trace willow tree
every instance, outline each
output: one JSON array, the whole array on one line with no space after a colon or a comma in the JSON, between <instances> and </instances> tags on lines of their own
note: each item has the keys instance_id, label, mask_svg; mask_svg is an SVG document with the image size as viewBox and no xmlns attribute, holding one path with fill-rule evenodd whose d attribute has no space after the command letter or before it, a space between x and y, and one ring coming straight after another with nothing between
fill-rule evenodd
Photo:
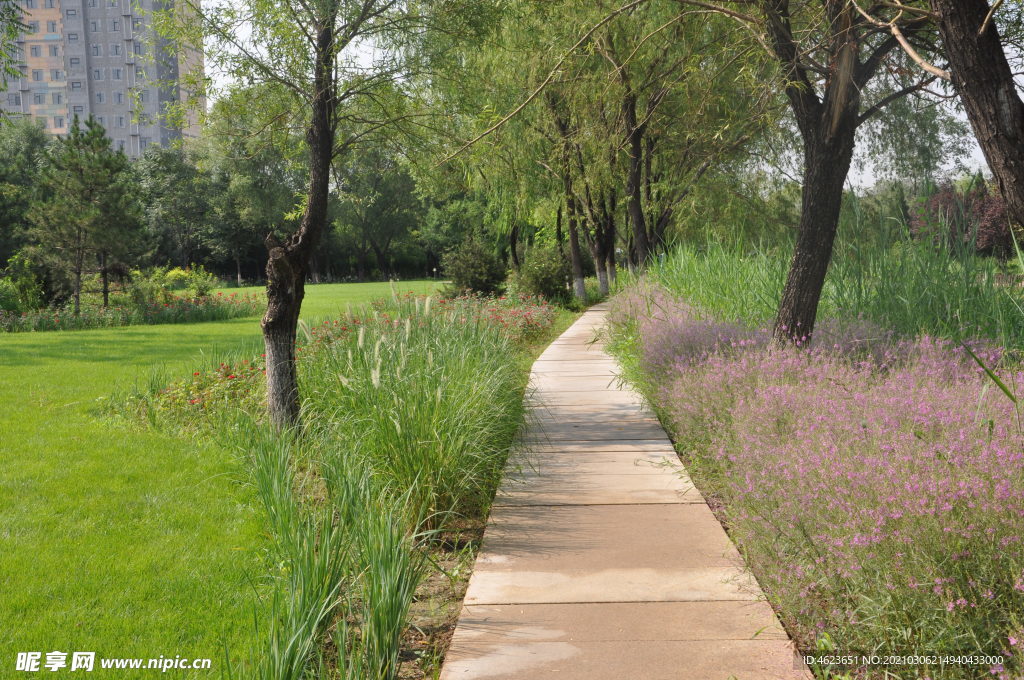
<instances>
[{"instance_id":1,"label":"willow tree","mask_svg":"<svg viewBox=\"0 0 1024 680\"><path fill-rule=\"evenodd\" d=\"M306 151L306 183L298 227L283 239L267 234L267 309L261 323L266 352L267 402L270 419L279 428L298 424L300 403L295 360L295 340L307 273L327 226L332 164L366 136L406 125L426 114L414 106L415 94L407 84L419 69L424 52L423 39L433 24L449 29L459 24L458 13L466 9L458 2L409 2L405 0L223 0L210 5L188 0L156 21L158 29L172 32L180 45L205 43L207 70L217 72L223 81L246 85L274 85L257 91L275 93L285 101L252 99L244 104L249 110L265 112L263 129L302 128Z\"/></svg>"},{"instance_id":2,"label":"willow tree","mask_svg":"<svg viewBox=\"0 0 1024 680\"><path fill-rule=\"evenodd\" d=\"M942 55L948 63L948 67L931 63L919 55L907 41L900 41L908 54L924 71L951 82L962 103L979 145L998 185L1012 220L1019 226L1024 226L1024 106L1015 72L1006 53L1013 52L1020 56L1020 34L1024 18L1019 6L1013 7L999 0L992 5L986 0L930 0L926 3L893 1L886 7L861 12L877 25L890 30L897 39L901 37L898 23L892 13L910 14L933 22L942 42Z\"/></svg>"},{"instance_id":3,"label":"willow tree","mask_svg":"<svg viewBox=\"0 0 1024 680\"><path fill-rule=\"evenodd\" d=\"M934 54L935 45L929 42L930 17L909 11L893 18L891 26L880 26L863 14L853 0L755 0L717 4L691 0L677 0L681 6L716 12L740 22L764 47L779 68L780 84L803 143L802 209L794 249L774 325L776 342L800 341L812 334L837 231L844 188L852 162L858 130L884 112L888 104L925 89L937 76L926 73L919 77L899 43L913 44L915 54Z\"/></svg>"}]
</instances>

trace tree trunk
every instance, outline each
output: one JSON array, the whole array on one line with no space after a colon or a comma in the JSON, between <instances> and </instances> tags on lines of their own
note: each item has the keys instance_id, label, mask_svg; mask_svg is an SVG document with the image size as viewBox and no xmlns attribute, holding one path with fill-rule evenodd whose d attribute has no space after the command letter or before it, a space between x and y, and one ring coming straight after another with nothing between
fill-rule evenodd
<instances>
[{"instance_id":1,"label":"tree trunk","mask_svg":"<svg viewBox=\"0 0 1024 680\"><path fill-rule=\"evenodd\" d=\"M1006 58L997 28L992 20L983 34L977 33L991 10L987 0L930 0L931 8L938 16L938 25L949 61L953 86L963 102L968 119L1004 199L1010 219L1019 226L1024 226L1024 105L1018 95L1012 70Z\"/></svg>"},{"instance_id":2,"label":"tree trunk","mask_svg":"<svg viewBox=\"0 0 1024 680\"><path fill-rule=\"evenodd\" d=\"M596 238L591 248L592 255L595 265L595 270L598 281L599 292L602 297L609 295L609 284L607 268L606 264L607 260L602 248L599 247L599 242Z\"/></svg>"},{"instance_id":3,"label":"tree trunk","mask_svg":"<svg viewBox=\"0 0 1024 680\"><path fill-rule=\"evenodd\" d=\"M555 234L557 247L563 257L565 257L564 240L564 234L562 226L563 216L563 208L559 204L556 215L556 225Z\"/></svg>"},{"instance_id":4,"label":"tree trunk","mask_svg":"<svg viewBox=\"0 0 1024 680\"><path fill-rule=\"evenodd\" d=\"M796 245L783 291L774 329L774 337L777 343L794 342L802 344L813 332L819 302L831 256L838 225L844 185L849 169L854 146L855 124L851 119L829 140L805 139L805 164L802 194L802 209Z\"/></svg>"},{"instance_id":5,"label":"tree trunk","mask_svg":"<svg viewBox=\"0 0 1024 680\"><path fill-rule=\"evenodd\" d=\"M311 104L311 118L306 133L309 156L309 183L303 215L298 230L282 245L271 234L267 238L269 256L266 268L268 306L261 323L266 351L267 397L268 414L273 425L280 429L297 426L300 420L300 406L295 357L295 341L308 264L326 226L328 208L329 174L334 144L333 109L334 105L333 59L333 24L319 28L317 39L313 98Z\"/></svg>"},{"instance_id":6,"label":"tree trunk","mask_svg":"<svg viewBox=\"0 0 1024 680\"><path fill-rule=\"evenodd\" d=\"M236 251L234 259L236 266L236 282L238 287L242 287L242 277L240 261L240 254Z\"/></svg>"},{"instance_id":7,"label":"tree trunk","mask_svg":"<svg viewBox=\"0 0 1024 680\"><path fill-rule=\"evenodd\" d=\"M102 286L102 295L103 301L102 305L104 309L109 308L109 275L107 263L108 261L108 256L106 252L101 252L100 257L101 276Z\"/></svg>"},{"instance_id":8,"label":"tree trunk","mask_svg":"<svg viewBox=\"0 0 1024 680\"><path fill-rule=\"evenodd\" d=\"M567 198L567 222L569 233L569 239L574 296L578 299L585 302L586 298L585 282L583 273L582 256L578 231L578 223L579 215L572 198Z\"/></svg>"},{"instance_id":9,"label":"tree trunk","mask_svg":"<svg viewBox=\"0 0 1024 680\"><path fill-rule=\"evenodd\" d=\"M648 239L646 222L644 214L642 198L643 138L643 131L635 126L635 100L631 109L627 108L627 121L632 121L628 135L629 152L626 189L627 211L631 222L634 239L635 257L638 266L643 267L650 254L651 246ZM632 110L632 117L628 114Z\"/></svg>"}]
</instances>

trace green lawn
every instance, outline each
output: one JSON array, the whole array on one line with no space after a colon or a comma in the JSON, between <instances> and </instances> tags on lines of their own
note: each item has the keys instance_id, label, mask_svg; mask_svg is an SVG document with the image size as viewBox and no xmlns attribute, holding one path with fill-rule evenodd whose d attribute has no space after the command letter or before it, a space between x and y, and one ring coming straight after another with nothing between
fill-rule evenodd
<instances>
[{"instance_id":1,"label":"green lawn","mask_svg":"<svg viewBox=\"0 0 1024 680\"><path fill-rule=\"evenodd\" d=\"M0 616L0 678L13 676L17 651L95 651L98 657L212 657L213 669L197 677L219 677L226 646L235 658L244 658L253 633L254 584L262 575L260 530L234 460L215 445L110 422L102 416L103 403L118 385L149 379L156 368L177 376L208 360L203 355L259 347L259 328L255 318L211 323L0 335ZM308 287L303 317L311 321L391 292L389 284L327 284ZM396 283L396 291L430 292L434 282ZM110 677L127 677L124 670L109 672ZM89 677L104 677L98 668Z\"/></svg>"}]
</instances>

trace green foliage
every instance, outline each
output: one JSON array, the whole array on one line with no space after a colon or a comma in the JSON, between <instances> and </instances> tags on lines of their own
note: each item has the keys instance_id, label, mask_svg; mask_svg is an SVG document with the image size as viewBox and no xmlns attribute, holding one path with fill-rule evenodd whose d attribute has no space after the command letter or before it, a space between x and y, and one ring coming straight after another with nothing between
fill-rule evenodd
<instances>
[{"instance_id":1,"label":"green foliage","mask_svg":"<svg viewBox=\"0 0 1024 680\"><path fill-rule=\"evenodd\" d=\"M470 291L488 294L500 291L505 277L504 265L480 237L471 237L455 248L446 253L442 259L442 265L445 276L451 279L454 289L458 292Z\"/></svg>"},{"instance_id":2,"label":"green foliage","mask_svg":"<svg viewBox=\"0 0 1024 680\"><path fill-rule=\"evenodd\" d=\"M550 300L564 300L567 296L566 283L571 274L568 262L556 246L540 247L536 246L525 251L519 270L510 273L509 280L511 289L516 292L532 295L538 295Z\"/></svg>"},{"instance_id":3,"label":"green foliage","mask_svg":"<svg viewBox=\"0 0 1024 680\"><path fill-rule=\"evenodd\" d=\"M335 666L346 680L394 680L399 669L401 643L416 589L428 569L427 552L436 533L456 531L465 520L484 518L505 458L523 416L524 346L555 321L554 310L534 300L463 298L448 301L406 296L352 310L341 317L302 329L299 370L305 395L303 436L279 435L269 428L261 405L264 386L261 359L235 359L121 402L122 407L155 423L203 431L212 427L220 439L238 451L262 505L272 543L268 563L272 575L268 622L261 632L255 676L270 679L319 677L323 665ZM332 636L333 649L323 644L325 635Z\"/></svg>"},{"instance_id":4,"label":"green foliage","mask_svg":"<svg viewBox=\"0 0 1024 680\"><path fill-rule=\"evenodd\" d=\"M181 149L155 147L150 147L134 167L145 212L145 220L149 238L156 244L158 261L188 267L196 262L205 251L214 216L211 200L215 199L209 175L198 168Z\"/></svg>"},{"instance_id":5,"label":"green foliage","mask_svg":"<svg viewBox=\"0 0 1024 680\"><path fill-rule=\"evenodd\" d=\"M131 252L139 243L138 207L133 195L128 160L122 152L113 150L102 126L90 117L83 128L76 116L68 136L58 139L48 147L38 181L37 191L29 212L31 227L30 234L35 244L34 255L67 280L78 309L83 275L98 268L106 269L114 262L130 258Z\"/></svg>"},{"instance_id":6,"label":"green foliage","mask_svg":"<svg viewBox=\"0 0 1024 680\"><path fill-rule=\"evenodd\" d=\"M23 311L18 292L13 282L8 278L0 278L0 312L19 312Z\"/></svg>"},{"instance_id":7,"label":"green foliage","mask_svg":"<svg viewBox=\"0 0 1024 680\"><path fill-rule=\"evenodd\" d=\"M0 123L0 266L26 243L27 215L40 165L39 161L50 139L39 123L27 117L19 117Z\"/></svg>"},{"instance_id":8,"label":"green foliage","mask_svg":"<svg viewBox=\"0 0 1024 680\"><path fill-rule=\"evenodd\" d=\"M12 312L30 312L42 306L43 300L43 292L41 284L36 277L31 264L26 256L22 254L17 254L8 261L4 277L0 277L0 310Z\"/></svg>"},{"instance_id":9,"label":"green foliage","mask_svg":"<svg viewBox=\"0 0 1024 680\"><path fill-rule=\"evenodd\" d=\"M218 284L217 278L200 266L187 269L154 267L144 272L137 270L133 271L127 289L133 302L138 305L163 304L175 298L175 291L186 291L190 298L206 298Z\"/></svg>"}]
</instances>

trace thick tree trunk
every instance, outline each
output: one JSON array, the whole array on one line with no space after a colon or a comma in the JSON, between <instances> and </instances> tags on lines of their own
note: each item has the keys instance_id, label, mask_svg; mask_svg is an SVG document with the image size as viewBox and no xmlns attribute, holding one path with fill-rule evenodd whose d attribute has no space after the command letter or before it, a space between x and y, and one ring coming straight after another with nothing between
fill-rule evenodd
<instances>
[{"instance_id":1,"label":"thick tree trunk","mask_svg":"<svg viewBox=\"0 0 1024 680\"><path fill-rule=\"evenodd\" d=\"M375 242L371 242L371 246L373 250L377 263L378 269L382 279L389 279L389 265L386 250Z\"/></svg>"},{"instance_id":2,"label":"thick tree trunk","mask_svg":"<svg viewBox=\"0 0 1024 680\"><path fill-rule=\"evenodd\" d=\"M629 216L633 233L636 264L642 268L650 255L651 245L648 238L646 221L643 208L642 195L643 132L635 128L628 135L629 153L626 188L627 212Z\"/></svg>"},{"instance_id":3,"label":"thick tree trunk","mask_svg":"<svg viewBox=\"0 0 1024 680\"><path fill-rule=\"evenodd\" d=\"M992 20L982 35L978 32L991 9L987 0L930 0L931 8L938 16L938 26L945 45L954 87L963 102L968 119L1004 199L1011 219L1019 226L1024 226L1024 104L1018 95L1012 70L1005 55L999 34Z\"/></svg>"},{"instance_id":4,"label":"thick tree trunk","mask_svg":"<svg viewBox=\"0 0 1024 680\"><path fill-rule=\"evenodd\" d=\"M829 141L805 140L805 164L802 194L802 210L796 245L783 291L774 329L775 340L780 343L795 342L802 344L813 332L818 307L832 253L839 220L844 185L849 169L854 146L855 127L851 121Z\"/></svg>"},{"instance_id":5,"label":"thick tree trunk","mask_svg":"<svg viewBox=\"0 0 1024 680\"><path fill-rule=\"evenodd\" d=\"M334 144L333 109L334 104L333 71L333 26L327 25L320 29L317 36L314 88L310 121L306 134L309 151L309 182L304 211L298 230L282 245L271 235L267 237L269 256L266 268L268 307L261 323L266 351L267 395L268 414L275 427L281 429L299 425L300 405L295 358L295 341L308 264L326 226L328 208L329 174Z\"/></svg>"}]
</instances>

